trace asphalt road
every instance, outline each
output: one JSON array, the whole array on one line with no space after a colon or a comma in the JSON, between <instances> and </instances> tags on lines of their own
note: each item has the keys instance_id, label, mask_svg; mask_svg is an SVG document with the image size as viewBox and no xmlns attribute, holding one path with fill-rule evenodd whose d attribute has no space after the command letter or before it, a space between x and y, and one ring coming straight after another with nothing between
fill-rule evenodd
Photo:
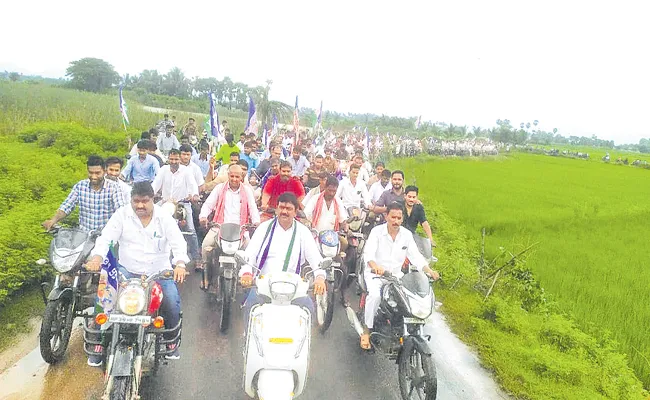
<instances>
[{"instance_id":1,"label":"asphalt road","mask_svg":"<svg viewBox=\"0 0 650 400\"><path fill-rule=\"evenodd\" d=\"M242 313L236 309L230 332L225 335L218 332L219 317L217 304L198 288L199 276L193 273L181 287L184 315L183 338L180 360L163 365L156 376L143 379L142 399L247 399L242 386L243 364L243 328ZM300 398L305 400L318 399L363 399L396 400L400 399L397 381L397 365L381 355L362 352L359 348L357 335L349 325L343 308L337 303L333 324L324 336L313 329L310 368L305 391ZM86 366L81 346L80 332L76 331L67 357L60 365L48 366L41 360L37 349L0 376L0 399L99 399L102 387L101 369ZM427 328L433 336L430 345L434 353L438 376L438 399L497 399L506 398L498 389L489 374L480 367L475 356L450 332L439 313L432 326Z\"/></svg>"}]
</instances>

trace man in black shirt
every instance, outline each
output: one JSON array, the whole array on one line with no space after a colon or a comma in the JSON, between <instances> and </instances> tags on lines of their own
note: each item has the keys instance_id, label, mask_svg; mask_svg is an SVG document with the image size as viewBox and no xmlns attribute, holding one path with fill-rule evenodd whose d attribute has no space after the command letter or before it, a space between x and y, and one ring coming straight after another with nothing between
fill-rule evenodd
<instances>
[{"instance_id":1,"label":"man in black shirt","mask_svg":"<svg viewBox=\"0 0 650 400\"><path fill-rule=\"evenodd\" d=\"M405 197L403 226L414 234L419 224L421 224L424 231L431 243L433 247L436 247L435 241L433 240L431 228L427 220L425 211L423 205L418 200L418 195L419 189L415 186L407 186L404 191Z\"/></svg>"},{"instance_id":2,"label":"man in black shirt","mask_svg":"<svg viewBox=\"0 0 650 400\"><path fill-rule=\"evenodd\" d=\"M402 170L394 170L391 175L391 179L392 189L384 192L382 194L375 204L369 208L376 214L381 214L386 212L389 204L395 201L404 205L404 188L403 190L404 174Z\"/></svg>"}]
</instances>

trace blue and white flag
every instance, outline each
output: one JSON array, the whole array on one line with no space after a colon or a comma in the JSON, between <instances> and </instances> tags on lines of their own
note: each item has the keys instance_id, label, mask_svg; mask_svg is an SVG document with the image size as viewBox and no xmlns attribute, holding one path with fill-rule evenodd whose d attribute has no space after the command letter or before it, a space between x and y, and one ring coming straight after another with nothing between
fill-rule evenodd
<instances>
[{"instance_id":1,"label":"blue and white flag","mask_svg":"<svg viewBox=\"0 0 650 400\"><path fill-rule=\"evenodd\" d=\"M370 149L370 138L369 134L368 129L366 126L364 132L365 136L365 140L364 153L367 157L369 155Z\"/></svg>"},{"instance_id":2,"label":"blue and white flag","mask_svg":"<svg viewBox=\"0 0 650 400\"><path fill-rule=\"evenodd\" d=\"M107 254L101 266L100 275L97 293L96 308L100 308L102 312L109 314L113 309L117 300L118 275L117 262L113 253L113 246L111 245Z\"/></svg>"},{"instance_id":3,"label":"blue and white flag","mask_svg":"<svg viewBox=\"0 0 650 400\"><path fill-rule=\"evenodd\" d=\"M318 112L317 119L316 123L315 130L317 130L322 127L322 113L323 103L321 99L320 107Z\"/></svg>"},{"instance_id":4,"label":"blue and white flag","mask_svg":"<svg viewBox=\"0 0 650 400\"><path fill-rule=\"evenodd\" d=\"M127 114L127 106L124 100L122 90L123 92L123 88L121 85L119 91L120 111L121 112L125 125L130 123Z\"/></svg>"},{"instance_id":5,"label":"blue and white flag","mask_svg":"<svg viewBox=\"0 0 650 400\"><path fill-rule=\"evenodd\" d=\"M256 109L252 97L249 97L250 102L249 103L249 112L248 119L246 124L245 131L247 133L254 133L256 136L258 132Z\"/></svg>"},{"instance_id":6,"label":"blue and white flag","mask_svg":"<svg viewBox=\"0 0 650 400\"><path fill-rule=\"evenodd\" d=\"M210 111L210 125L211 133L212 137L216 138L220 141L222 140L220 128L219 116L216 107L216 100L213 92L209 91ZM225 142L225 140L222 141Z\"/></svg>"},{"instance_id":7,"label":"blue and white flag","mask_svg":"<svg viewBox=\"0 0 650 400\"><path fill-rule=\"evenodd\" d=\"M415 129L419 129L421 125L421 116L419 116L416 121L415 124Z\"/></svg>"},{"instance_id":8,"label":"blue and white flag","mask_svg":"<svg viewBox=\"0 0 650 400\"><path fill-rule=\"evenodd\" d=\"M277 135L278 133L278 126L279 126L277 117L275 113L273 113L273 117L272 128L271 132L273 137Z\"/></svg>"}]
</instances>

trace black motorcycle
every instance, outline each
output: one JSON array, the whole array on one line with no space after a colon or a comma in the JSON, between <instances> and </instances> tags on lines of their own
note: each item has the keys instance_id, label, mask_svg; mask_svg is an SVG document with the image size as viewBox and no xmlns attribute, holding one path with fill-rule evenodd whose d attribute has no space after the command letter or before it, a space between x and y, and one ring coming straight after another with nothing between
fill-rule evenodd
<instances>
[{"instance_id":1,"label":"black motorcycle","mask_svg":"<svg viewBox=\"0 0 650 400\"><path fill-rule=\"evenodd\" d=\"M94 325L91 316L84 319L84 351L90 356L102 356L105 360L105 387L103 399L118 400L139 399L143 372L157 373L160 364L165 356L175 351L167 346L173 344L175 350L181 343L182 314L177 326L169 329L164 329L164 320L159 311L163 296L162 288L156 280L173 280L173 271L166 270L151 276L127 279L123 274L119 273L117 298L113 309L109 314L101 313L94 316ZM98 345L102 345L102 353L96 351ZM169 339L164 339L163 334L168 334Z\"/></svg>"},{"instance_id":2,"label":"black motorcycle","mask_svg":"<svg viewBox=\"0 0 650 400\"><path fill-rule=\"evenodd\" d=\"M391 360L395 360L398 365L398 379L401 396L405 400L415 399L426 400L434 400L437 395L437 381L435 365L427 342L432 338L424 334L423 327L434 311L435 299L430 281L423 272L411 271L399 279L387 272L374 278L383 280L382 299L374 320L374 328L370 335L370 341L372 348L384 354ZM358 282L363 292L359 304L359 312L355 313L351 307L346 308L348 319L360 337L363 333L363 327L360 322L363 318L366 298L365 278L361 273Z\"/></svg>"},{"instance_id":3,"label":"black motorcycle","mask_svg":"<svg viewBox=\"0 0 650 400\"><path fill-rule=\"evenodd\" d=\"M249 225L240 226L239 224L227 223L222 224L212 223L209 228L218 230L218 234L215 238L215 243L212 243L208 250L209 254L208 261L203 270L202 281L201 287L205 290L214 293L217 301L221 305L220 322L220 330L223 334L229 329L230 324L232 304L235 299L238 279L239 265L234 257L237 250L243 249L245 244L244 233L253 226Z\"/></svg>"},{"instance_id":4,"label":"black motorcycle","mask_svg":"<svg viewBox=\"0 0 650 400\"><path fill-rule=\"evenodd\" d=\"M83 310L95 304L96 291L93 282L93 277L99 273L83 271L83 264L93 248L95 240L99 236L99 232L87 232L79 229L71 228L55 227L50 231L54 236L49 249L49 259L51 264L57 272L51 290L47 296L45 292L50 283L45 282L41 284L42 295L46 306L41 325L40 334L40 350L42 357L47 363L54 364L62 359L67 349L72 329L73 322L76 317L84 316ZM45 265L47 260L41 259L35 262L40 265Z\"/></svg>"}]
</instances>

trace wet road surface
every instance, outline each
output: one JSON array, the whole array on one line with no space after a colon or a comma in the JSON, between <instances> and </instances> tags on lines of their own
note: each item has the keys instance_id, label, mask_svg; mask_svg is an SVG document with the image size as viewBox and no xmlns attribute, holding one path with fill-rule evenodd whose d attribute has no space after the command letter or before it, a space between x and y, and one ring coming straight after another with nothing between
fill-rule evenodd
<instances>
[{"instance_id":1,"label":"wet road surface","mask_svg":"<svg viewBox=\"0 0 650 400\"><path fill-rule=\"evenodd\" d=\"M217 303L199 289L199 275L193 273L181 287L184 314L183 337L180 359L161 366L157 375L145 377L141 393L143 399L247 399L242 386L244 341L242 315L238 309L233 312L232 329L225 336L218 331L219 318ZM305 400L320 399L361 399L400 400L397 378L397 365L381 355L362 352L358 345L358 337L349 325L343 309L338 303L332 324L325 336L312 329L311 362L306 388L300 398ZM0 399L22 400L43 399L100 399L102 387L102 370L86 366L81 341L81 329L74 332L66 359L59 365L49 367L41 360L38 347L12 368L0 376ZM430 344L434 354L438 376L438 399L496 399L507 398L498 389L490 376L480 366L475 356L451 333L438 313L433 325L426 328L433 337Z\"/></svg>"}]
</instances>

